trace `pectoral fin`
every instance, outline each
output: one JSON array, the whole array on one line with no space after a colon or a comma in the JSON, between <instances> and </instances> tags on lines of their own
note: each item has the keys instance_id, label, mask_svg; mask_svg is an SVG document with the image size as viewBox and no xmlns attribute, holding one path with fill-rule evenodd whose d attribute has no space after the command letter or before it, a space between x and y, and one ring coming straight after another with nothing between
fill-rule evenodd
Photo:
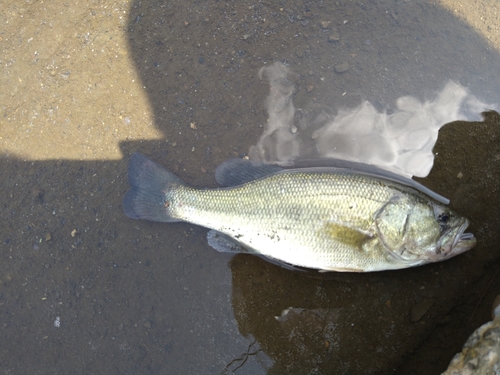
<instances>
[{"instance_id":1,"label":"pectoral fin","mask_svg":"<svg viewBox=\"0 0 500 375\"><path fill-rule=\"evenodd\" d=\"M240 159L229 159L216 168L215 175L216 181L223 186L230 187L240 185L250 181L265 177L283 170L283 168L276 165L266 164L260 162Z\"/></svg>"},{"instance_id":2,"label":"pectoral fin","mask_svg":"<svg viewBox=\"0 0 500 375\"><path fill-rule=\"evenodd\" d=\"M362 231L353 227L342 224L329 222L325 224L322 228L325 234L337 242L340 242L352 247L356 248L361 249L363 244L368 240L372 238L372 234L366 231Z\"/></svg>"},{"instance_id":3,"label":"pectoral fin","mask_svg":"<svg viewBox=\"0 0 500 375\"><path fill-rule=\"evenodd\" d=\"M207 234L207 240L209 245L216 250L220 252L233 253L233 254L242 253L253 253L245 248L239 243L235 240L225 234L214 230L210 230Z\"/></svg>"}]
</instances>

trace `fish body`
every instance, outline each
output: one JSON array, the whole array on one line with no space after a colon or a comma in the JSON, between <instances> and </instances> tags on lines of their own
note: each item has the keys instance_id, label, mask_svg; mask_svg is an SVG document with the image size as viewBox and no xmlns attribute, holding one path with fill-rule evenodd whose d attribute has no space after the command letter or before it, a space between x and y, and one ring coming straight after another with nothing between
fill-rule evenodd
<instances>
[{"instance_id":1,"label":"fish body","mask_svg":"<svg viewBox=\"0 0 500 375\"><path fill-rule=\"evenodd\" d=\"M468 221L414 189L394 181L343 169L281 169L271 166L259 166L241 161L225 168L221 173L230 184L250 180L236 186L214 189L198 189L187 186L176 176L137 152L132 156L129 166L129 180L131 188L124 198L124 212L131 218L165 222L184 221L212 229L208 235L209 245L221 251L244 252L258 254L290 265L326 271L341 271L364 272L404 268L447 259L474 247L476 240L472 235L464 232L468 225Z\"/></svg>"}]
</instances>

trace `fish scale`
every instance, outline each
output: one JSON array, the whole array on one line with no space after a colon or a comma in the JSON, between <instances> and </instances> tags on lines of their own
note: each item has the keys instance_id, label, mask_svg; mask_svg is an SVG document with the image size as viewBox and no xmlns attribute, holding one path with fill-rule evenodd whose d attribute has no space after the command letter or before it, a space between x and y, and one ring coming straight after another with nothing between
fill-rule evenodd
<instances>
[{"instance_id":1,"label":"fish scale","mask_svg":"<svg viewBox=\"0 0 500 375\"><path fill-rule=\"evenodd\" d=\"M374 266L366 263L386 261L383 253L357 257L352 257L353 247L340 240L324 227L330 223L337 223L368 232L373 221L374 214L393 196L401 193L376 181L370 181L359 175L335 175L322 173L302 173L283 173L230 189L199 190L188 187L181 187L172 191L170 216L228 234L244 245L260 249L262 254L294 265L313 268L334 267L349 269Z\"/></svg>"},{"instance_id":2,"label":"fish scale","mask_svg":"<svg viewBox=\"0 0 500 375\"><path fill-rule=\"evenodd\" d=\"M438 260L440 250L447 256L453 252L453 245L461 244L458 250L465 251L459 239L468 223L466 219L455 214L411 188L388 180L351 172L319 172L304 170L283 170L237 186L215 189L197 189L187 186L174 175L141 155L129 165L129 178L132 188L124 199L125 212L129 217L159 221L185 221L214 230L222 236L221 243L227 242L227 248L263 255L292 265L322 270L351 271L359 272L402 268ZM446 212L447 223L443 225L438 216ZM472 236L473 242L468 238L467 247L476 242ZM445 245L449 247L445 253L442 249Z\"/></svg>"}]
</instances>

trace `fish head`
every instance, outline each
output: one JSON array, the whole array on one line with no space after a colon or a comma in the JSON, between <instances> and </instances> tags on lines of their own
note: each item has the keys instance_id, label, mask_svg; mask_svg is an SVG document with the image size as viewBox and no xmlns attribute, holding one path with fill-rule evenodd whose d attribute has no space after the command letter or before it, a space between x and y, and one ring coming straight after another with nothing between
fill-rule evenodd
<instances>
[{"instance_id":1,"label":"fish head","mask_svg":"<svg viewBox=\"0 0 500 375\"><path fill-rule=\"evenodd\" d=\"M388 204L376 219L378 237L392 261L408 267L446 260L470 249L476 245L476 238L470 233L464 233L470 222L466 218L441 205L429 202L419 201L399 201Z\"/></svg>"},{"instance_id":2,"label":"fish head","mask_svg":"<svg viewBox=\"0 0 500 375\"><path fill-rule=\"evenodd\" d=\"M435 220L439 225L440 234L436 249L435 254L428 254L430 261L438 261L450 258L471 249L475 246L477 241L472 233L464 233L469 225L469 220L440 205L432 205Z\"/></svg>"}]
</instances>

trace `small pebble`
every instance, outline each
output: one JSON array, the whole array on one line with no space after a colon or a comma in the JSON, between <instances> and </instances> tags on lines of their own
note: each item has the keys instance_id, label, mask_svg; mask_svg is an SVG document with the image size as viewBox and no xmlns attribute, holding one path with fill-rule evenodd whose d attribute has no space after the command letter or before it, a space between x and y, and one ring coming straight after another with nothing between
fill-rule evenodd
<instances>
[{"instance_id":1,"label":"small pebble","mask_svg":"<svg viewBox=\"0 0 500 375\"><path fill-rule=\"evenodd\" d=\"M335 65L334 68L335 72L340 73L346 72L349 68L349 64L346 62L342 62L340 63Z\"/></svg>"},{"instance_id":2,"label":"small pebble","mask_svg":"<svg viewBox=\"0 0 500 375\"><path fill-rule=\"evenodd\" d=\"M321 28L324 29L328 29L328 28L332 22L333 21L321 21L320 24Z\"/></svg>"},{"instance_id":3,"label":"small pebble","mask_svg":"<svg viewBox=\"0 0 500 375\"><path fill-rule=\"evenodd\" d=\"M78 232L77 231L76 229L73 229L71 233L71 236L74 237L76 236Z\"/></svg>"}]
</instances>

